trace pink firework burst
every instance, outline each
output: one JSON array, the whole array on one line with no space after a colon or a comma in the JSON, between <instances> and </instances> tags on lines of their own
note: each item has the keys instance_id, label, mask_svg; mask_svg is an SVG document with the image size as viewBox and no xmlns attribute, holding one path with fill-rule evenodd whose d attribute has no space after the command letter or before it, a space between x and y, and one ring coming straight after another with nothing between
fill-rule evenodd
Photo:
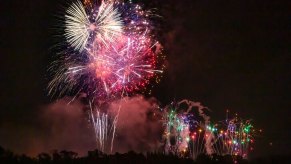
<instances>
[{"instance_id":1,"label":"pink firework burst","mask_svg":"<svg viewBox=\"0 0 291 164\"><path fill-rule=\"evenodd\" d=\"M101 94L105 94L125 93L123 92L129 93L138 90L145 87L149 83L151 79L155 77L156 73L162 73L162 70L158 69L157 61L157 57L159 53L160 46L158 42L153 43L151 38L144 34L144 35L132 37L122 36L117 44L112 44L108 46L98 47L98 49L93 48L88 50L90 57L90 61L88 67L95 75L99 86L102 85L102 90ZM100 88L99 93L100 95Z\"/></svg>"}]
</instances>

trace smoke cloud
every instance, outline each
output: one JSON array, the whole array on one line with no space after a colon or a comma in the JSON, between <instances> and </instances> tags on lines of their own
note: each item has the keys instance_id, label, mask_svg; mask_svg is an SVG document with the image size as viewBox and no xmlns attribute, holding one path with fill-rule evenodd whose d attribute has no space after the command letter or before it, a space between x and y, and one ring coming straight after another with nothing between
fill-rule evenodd
<instances>
[{"instance_id":1,"label":"smoke cloud","mask_svg":"<svg viewBox=\"0 0 291 164\"><path fill-rule=\"evenodd\" d=\"M132 150L136 152L156 151L161 147L161 143L160 143L163 130L161 121L160 123L158 117L156 114L157 110L154 108L157 106L157 102L155 98L147 99L143 98L145 97L139 96L134 97L130 98L127 97L122 99L123 100L116 101L110 104L110 112L114 114L114 115L118 113L119 106L121 107L120 109L117 126L117 131L114 144L115 151L123 153Z\"/></svg>"},{"instance_id":2,"label":"smoke cloud","mask_svg":"<svg viewBox=\"0 0 291 164\"><path fill-rule=\"evenodd\" d=\"M94 134L92 130L88 121L88 116L85 110L85 106L78 100L73 102L72 104L68 105L68 101L63 99L53 104L48 106L40 116L44 121L44 128L46 129L47 137L41 140L44 150L58 149L59 150L70 150L75 151L81 154L85 154L89 150L95 149L96 145L94 138Z\"/></svg>"},{"instance_id":3,"label":"smoke cloud","mask_svg":"<svg viewBox=\"0 0 291 164\"><path fill-rule=\"evenodd\" d=\"M19 154L24 153L31 156L35 156L42 152L50 153L55 150L68 150L76 152L81 156L86 155L88 151L93 150L97 148L94 131L92 125L89 120L88 111L88 105L83 103L79 98L70 103L71 98L64 98L55 102L40 108L34 124L29 126L22 126L16 127L10 124L8 125L1 125L1 132L0 139L5 141L5 138L12 138L13 143L3 143L0 141L1 146L9 149ZM113 152L117 152L124 153L132 150L137 152L141 152L157 150L161 143L159 143L162 131L162 125L155 116L154 111L155 111L154 106L158 103L154 98L146 99L140 96L129 98L127 97L110 103L106 108L107 113L112 117L116 116L119 106L121 106L116 129L116 134L114 143Z\"/></svg>"},{"instance_id":4,"label":"smoke cloud","mask_svg":"<svg viewBox=\"0 0 291 164\"><path fill-rule=\"evenodd\" d=\"M22 127L21 123L17 123L18 126L14 126L10 124L4 125L1 128L3 131L0 138L11 138L10 140L15 141L12 143L1 143L1 146L19 154L24 153L31 156L35 156L43 152L50 153L55 150L70 150L76 152L80 155L86 155L88 150L92 150L96 148L96 144L94 138L94 134L87 119L86 112L84 112L84 105L78 100L69 105L68 106L69 98L65 98L45 106L40 107L37 114L34 119L34 124L23 126Z\"/></svg>"}]
</instances>

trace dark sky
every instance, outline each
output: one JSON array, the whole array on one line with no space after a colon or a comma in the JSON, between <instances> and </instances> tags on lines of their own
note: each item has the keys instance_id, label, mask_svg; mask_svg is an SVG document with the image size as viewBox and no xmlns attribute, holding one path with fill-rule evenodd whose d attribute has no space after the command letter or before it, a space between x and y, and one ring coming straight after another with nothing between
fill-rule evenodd
<instances>
[{"instance_id":1,"label":"dark sky","mask_svg":"<svg viewBox=\"0 0 291 164\"><path fill-rule=\"evenodd\" d=\"M201 102L212 110L211 117L215 120L223 120L227 108L233 113L237 113L244 118L252 118L256 127L263 129L263 135L258 138L255 150L258 155L265 155L271 153L290 153L291 142L290 137L291 114L290 110L291 58L290 41L291 31L291 2L287 1L261 0L179 0L143 0L148 6L157 8L158 13L163 16L161 23L159 35L163 44L167 58L167 69L161 83L155 87L153 94L164 105L175 99L189 99ZM56 25L56 15L62 10L62 6L66 2L59 0L11 0L1 1L0 8L1 13L0 26L0 63L0 145L16 150L22 143L22 135L38 128L37 114L42 106L50 102L45 90L47 81L46 72L49 62L49 58L53 55L54 31L52 27ZM273 146L268 145L272 142Z\"/></svg>"}]
</instances>

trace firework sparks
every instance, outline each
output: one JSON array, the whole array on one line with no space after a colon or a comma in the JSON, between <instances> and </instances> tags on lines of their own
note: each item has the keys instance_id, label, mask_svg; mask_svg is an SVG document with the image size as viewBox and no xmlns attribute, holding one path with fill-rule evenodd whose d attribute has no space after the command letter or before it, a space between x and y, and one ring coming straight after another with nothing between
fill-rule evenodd
<instances>
[{"instance_id":1,"label":"firework sparks","mask_svg":"<svg viewBox=\"0 0 291 164\"><path fill-rule=\"evenodd\" d=\"M191 157L195 160L199 154L205 153L209 155L215 154L224 155L240 156L247 159L249 154L253 149L252 145L254 142L254 134L256 131L251 123L251 120L244 120L236 117L231 119L226 119L225 121L214 124L210 122L210 117L203 111L208 108L204 106L200 103L187 100L183 100L177 103L173 103L162 110L163 114L163 122L165 126L164 136L165 142L165 151L168 153L172 153L182 157ZM182 107L183 104L188 106L183 108ZM197 108L196 114L193 108Z\"/></svg>"},{"instance_id":2,"label":"firework sparks","mask_svg":"<svg viewBox=\"0 0 291 164\"><path fill-rule=\"evenodd\" d=\"M251 123L251 120L244 120L236 116L236 117L229 119L228 118L224 121L219 124L217 124L214 126L208 126L207 128L212 132L215 137L216 138L213 146L215 147L217 155L218 154L223 155L227 154L234 155L238 155L244 157L242 158L247 158L252 148L252 144L254 143L254 132L256 131ZM220 130L217 129L220 128Z\"/></svg>"},{"instance_id":3,"label":"firework sparks","mask_svg":"<svg viewBox=\"0 0 291 164\"><path fill-rule=\"evenodd\" d=\"M187 153L192 154L194 160L199 154L204 153L209 145L207 142L207 138L211 136L206 132L205 128L209 121L209 117L202 111L208 108L203 106L200 104L202 103L185 100L183 100L177 103L173 103L169 106L164 109L164 123L166 126L164 136L167 142L165 148L166 152L170 152L175 154L179 156L187 156ZM186 109L182 109L182 105L186 105L187 107ZM194 110L194 108L198 108L198 111Z\"/></svg>"}]
</instances>

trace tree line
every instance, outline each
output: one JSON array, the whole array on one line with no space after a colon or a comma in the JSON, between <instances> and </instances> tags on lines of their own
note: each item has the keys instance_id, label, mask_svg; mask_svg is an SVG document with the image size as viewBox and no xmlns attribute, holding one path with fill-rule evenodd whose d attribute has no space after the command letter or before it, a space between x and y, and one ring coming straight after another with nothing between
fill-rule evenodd
<instances>
[{"instance_id":1,"label":"tree line","mask_svg":"<svg viewBox=\"0 0 291 164\"><path fill-rule=\"evenodd\" d=\"M112 154L105 154L98 150L88 151L87 155L80 157L76 152L64 150L60 151L54 150L50 154L46 153L41 153L34 157L30 157L24 154L20 155L16 154L9 150L0 147L0 163L3 164L160 164L165 163L170 164L174 163L189 164L231 164L235 163L242 164L271 164L276 163L280 164L289 163L291 159L290 156L273 156L262 158L258 158L250 160L246 160L239 156L234 156L226 155L222 156L213 154L211 156L204 154L199 155L195 161L190 158L181 158L172 154L167 155L163 153L157 152L153 152L144 154L131 151L127 153L122 154L118 153Z\"/></svg>"}]
</instances>

